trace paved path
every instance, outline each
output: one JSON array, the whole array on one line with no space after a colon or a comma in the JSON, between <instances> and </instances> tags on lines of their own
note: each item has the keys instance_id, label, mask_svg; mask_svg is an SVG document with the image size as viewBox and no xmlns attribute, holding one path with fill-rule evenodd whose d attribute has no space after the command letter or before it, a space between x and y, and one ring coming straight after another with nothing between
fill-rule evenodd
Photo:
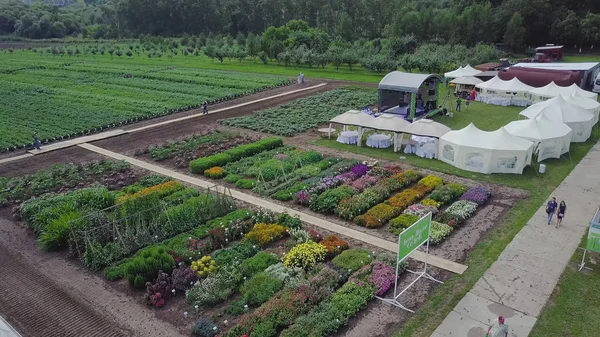
<instances>
[{"instance_id":1,"label":"paved path","mask_svg":"<svg viewBox=\"0 0 600 337\"><path fill-rule=\"evenodd\" d=\"M233 189L227 190L222 186L217 185L213 182L173 171L169 169L126 156L89 144L79 144L79 146L88 150L119 160L125 160L131 164L199 187L215 189L220 192L229 193L235 198L278 213L286 212L291 215L298 216L302 220L308 223L367 243L393 252L397 252L397 244L384 239L372 236L332 222L295 210L286 207ZM456 273L461 274L466 270L466 266L444 259L429 254L428 263L437 267ZM425 261L425 254L420 251L414 251L410 257L421 262Z\"/></svg>"},{"instance_id":2,"label":"paved path","mask_svg":"<svg viewBox=\"0 0 600 337\"><path fill-rule=\"evenodd\" d=\"M476 284L439 326L431 337L483 337L489 323L500 315L505 317L511 330L510 337L524 337L528 336L563 272L581 241L582 236L587 233L588 225L600 203L600 141L590 151L552 194L558 201L565 200L568 206L568 211L562 226L558 229L548 226L544 203L539 209Z\"/></svg>"},{"instance_id":3,"label":"paved path","mask_svg":"<svg viewBox=\"0 0 600 337\"><path fill-rule=\"evenodd\" d=\"M0 316L0 337L21 337L21 335L1 316Z\"/></svg>"}]
</instances>

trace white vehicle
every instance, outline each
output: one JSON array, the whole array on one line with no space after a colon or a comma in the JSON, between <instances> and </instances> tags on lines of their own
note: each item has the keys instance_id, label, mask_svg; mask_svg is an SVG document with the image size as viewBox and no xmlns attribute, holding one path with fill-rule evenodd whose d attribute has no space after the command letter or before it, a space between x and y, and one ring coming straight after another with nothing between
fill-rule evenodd
<instances>
[{"instance_id":1,"label":"white vehicle","mask_svg":"<svg viewBox=\"0 0 600 337\"><path fill-rule=\"evenodd\" d=\"M593 88L593 92L598 93L600 93L600 74L599 72L595 79Z\"/></svg>"}]
</instances>

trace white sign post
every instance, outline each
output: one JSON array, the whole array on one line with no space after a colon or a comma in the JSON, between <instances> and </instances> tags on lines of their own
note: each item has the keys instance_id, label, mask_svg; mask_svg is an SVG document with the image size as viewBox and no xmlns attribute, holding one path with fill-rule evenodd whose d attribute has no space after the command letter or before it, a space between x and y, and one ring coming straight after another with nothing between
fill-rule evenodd
<instances>
[{"instance_id":1,"label":"white sign post","mask_svg":"<svg viewBox=\"0 0 600 337\"><path fill-rule=\"evenodd\" d=\"M398 253L396 265L396 280L394 284L394 293L393 298L386 298L376 297L385 302L403 309L412 313L415 312L403 306L398 300L398 298L420 279L425 278L438 283L443 283L430 275L427 271L428 264L427 259L429 251L430 236L432 213L430 212L402 232L399 236L399 240ZM421 271L412 271L407 269L407 271L419 276L403 289L400 293L397 286L399 274L399 266L409 255L425 243L427 243L426 254L424 265L424 269Z\"/></svg>"}]
</instances>

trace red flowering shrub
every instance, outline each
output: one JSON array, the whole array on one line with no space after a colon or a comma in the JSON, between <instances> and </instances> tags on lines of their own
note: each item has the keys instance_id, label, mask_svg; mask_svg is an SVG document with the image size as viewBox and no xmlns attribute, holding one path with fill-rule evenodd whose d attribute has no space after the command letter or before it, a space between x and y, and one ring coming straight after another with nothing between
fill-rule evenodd
<instances>
[{"instance_id":1,"label":"red flowering shrub","mask_svg":"<svg viewBox=\"0 0 600 337\"><path fill-rule=\"evenodd\" d=\"M307 231L309 234L311 238L311 240L318 243L319 242L323 239L323 236L315 230L313 229L307 229Z\"/></svg>"},{"instance_id":2,"label":"red flowering shrub","mask_svg":"<svg viewBox=\"0 0 600 337\"><path fill-rule=\"evenodd\" d=\"M212 247L218 248L216 247L218 247L222 248L226 246L228 242L228 239L227 234L224 228L217 228L210 230L208 233L210 242L211 242Z\"/></svg>"}]
</instances>

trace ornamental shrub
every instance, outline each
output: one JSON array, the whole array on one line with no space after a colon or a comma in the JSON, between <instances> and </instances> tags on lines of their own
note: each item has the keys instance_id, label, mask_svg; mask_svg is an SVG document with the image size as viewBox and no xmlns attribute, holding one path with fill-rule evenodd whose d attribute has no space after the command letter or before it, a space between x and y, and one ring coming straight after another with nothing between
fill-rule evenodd
<instances>
[{"instance_id":1,"label":"ornamental shrub","mask_svg":"<svg viewBox=\"0 0 600 337\"><path fill-rule=\"evenodd\" d=\"M301 227L301 223L302 223L298 216L292 216L284 212L279 215L277 219L277 223L291 229L298 229Z\"/></svg>"},{"instance_id":2,"label":"ornamental shrub","mask_svg":"<svg viewBox=\"0 0 600 337\"><path fill-rule=\"evenodd\" d=\"M476 209L477 211L478 204L474 202L464 200L460 200L455 202L447 208L444 212L439 214L435 219L440 222L445 223L453 227L459 225L475 213Z\"/></svg>"},{"instance_id":3,"label":"ornamental shrub","mask_svg":"<svg viewBox=\"0 0 600 337\"><path fill-rule=\"evenodd\" d=\"M130 285L139 288L144 287L146 282L151 282L158 276L159 270L170 274L175 266L175 262L172 256L168 254L167 250L161 246L157 246L143 251L135 257L126 263L124 267L125 271L125 275Z\"/></svg>"},{"instance_id":4,"label":"ornamental shrub","mask_svg":"<svg viewBox=\"0 0 600 337\"><path fill-rule=\"evenodd\" d=\"M443 185L444 182L442 178L436 176L430 175L421 179L418 183L424 185L428 187L432 190L439 186Z\"/></svg>"},{"instance_id":5,"label":"ornamental shrub","mask_svg":"<svg viewBox=\"0 0 600 337\"><path fill-rule=\"evenodd\" d=\"M431 212L433 217L438 211L436 207L430 206L424 206L421 204L414 204L412 205L411 205L403 211L403 214L410 214L415 215L420 218L426 215Z\"/></svg>"},{"instance_id":6,"label":"ornamental shrub","mask_svg":"<svg viewBox=\"0 0 600 337\"><path fill-rule=\"evenodd\" d=\"M257 184L257 181L253 179L245 179L243 178L236 181L235 186L244 189L250 189L254 188Z\"/></svg>"},{"instance_id":7,"label":"ornamental shrub","mask_svg":"<svg viewBox=\"0 0 600 337\"><path fill-rule=\"evenodd\" d=\"M279 258L274 254L262 251L252 257L243 261L241 267L241 271L244 277L250 277L260 272L262 272L270 266L279 263Z\"/></svg>"},{"instance_id":8,"label":"ornamental shrub","mask_svg":"<svg viewBox=\"0 0 600 337\"><path fill-rule=\"evenodd\" d=\"M145 297L148 304L152 305L158 308L163 306L166 300L170 298L173 294L172 290L174 289L172 285L172 281L168 274L161 271L160 270L156 279L153 283L149 282L146 283L146 295Z\"/></svg>"},{"instance_id":9,"label":"ornamental shrub","mask_svg":"<svg viewBox=\"0 0 600 337\"><path fill-rule=\"evenodd\" d=\"M280 280L264 272L259 272L246 281L242 286L241 289L243 300L251 306L257 306L265 302L283 287L283 282Z\"/></svg>"},{"instance_id":10,"label":"ornamental shrub","mask_svg":"<svg viewBox=\"0 0 600 337\"><path fill-rule=\"evenodd\" d=\"M460 200L465 200L473 202L481 206L486 202L491 195L491 191L487 188L483 187L471 187L461 196Z\"/></svg>"},{"instance_id":11,"label":"ornamental shrub","mask_svg":"<svg viewBox=\"0 0 600 337\"><path fill-rule=\"evenodd\" d=\"M215 337L220 332L218 326L212 321L206 318L201 318L193 327L191 331L192 336L197 337Z\"/></svg>"},{"instance_id":12,"label":"ornamental shrub","mask_svg":"<svg viewBox=\"0 0 600 337\"><path fill-rule=\"evenodd\" d=\"M270 243L280 239L286 235L286 227L276 224L259 223L251 230L245 235L245 239L249 240L258 244L263 247Z\"/></svg>"},{"instance_id":13,"label":"ornamental shrub","mask_svg":"<svg viewBox=\"0 0 600 337\"><path fill-rule=\"evenodd\" d=\"M432 221L431 225L430 240L431 244L437 244L441 243L444 239L450 235L453 229L452 227L446 224L435 221Z\"/></svg>"},{"instance_id":14,"label":"ornamental shrub","mask_svg":"<svg viewBox=\"0 0 600 337\"><path fill-rule=\"evenodd\" d=\"M280 280L284 283L286 287L291 288L297 287L301 285L301 284L305 284L307 280L306 276L306 272L301 268L287 268L281 263L277 263L265 268L264 272Z\"/></svg>"},{"instance_id":15,"label":"ornamental shrub","mask_svg":"<svg viewBox=\"0 0 600 337\"><path fill-rule=\"evenodd\" d=\"M306 230L300 229L290 229L288 231L292 240L297 244L307 242L312 240L310 235Z\"/></svg>"},{"instance_id":16,"label":"ornamental shrub","mask_svg":"<svg viewBox=\"0 0 600 337\"><path fill-rule=\"evenodd\" d=\"M213 167L204 171L204 176L205 176L212 179L218 179L222 178L227 174L225 170L222 167L216 166L214 167Z\"/></svg>"},{"instance_id":17,"label":"ornamental shrub","mask_svg":"<svg viewBox=\"0 0 600 337\"><path fill-rule=\"evenodd\" d=\"M386 224L390 220L399 214L401 210L384 203L377 205L373 207L364 215L359 216L354 219L354 222L359 225L368 228L379 228Z\"/></svg>"},{"instance_id":18,"label":"ornamental shrub","mask_svg":"<svg viewBox=\"0 0 600 337\"><path fill-rule=\"evenodd\" d=\"M242 241L231 246L231 247L219 250L212 254L212 257L215 261L218 266L229 266L237 262L239 262L252 256L253 256L260 251L260 247L252 242L246 241Z\"/></svg>"},{"instance_id":19,"label":"ornamental shrub","mask_svg":"<svg viewBox=\"0 0 600 337\"><path fill-rule=\"evenodd\" d=\"M420 218L418 216L410 214L403 214L395 218L390 221L390 230L393 234L398 235L404 231L405 229L409 227Z\"/></svg>"},{"instance_id":20,"label":"ornamental shrub","mask_svg":"<svg viewBox=\"0 0 600 337\"><path fill-rule=\"evenodd\" d=\"M211 306L228 298L241 282L242 277L235 267L229 266L225 266L221 268L214 274L206 278L195 283L193 287L186 292L186 300L189 305L193 306L197 305L201 307Z\"/></svg>"},{"instance_id":21,"label":"ornamental shrub","mask_svg":"<svg viewBox=\"0 0 600 337\"><path fill-rule=\"evenodd\" d=\"M223 166L232 161L234 161L233 157L225 153L219 153L214 155L213 155L196 159L190 162L190 169L192 173L202 173L206 170L210 169L212 167Z\"/></svg>"},{"instance_id":22,"label":"ornamental shrub","mask_svg":"<svg viewBox=\"0 0 600 337\"><path fill-rule=\"evenodd\" d=\"M344 251L333 259L331 262L336 266L346 271L353 272L368 264L372 262L372 257L370 252L364 249L350 249Z\"/></svg>"},{"instance_id":23,"label":"ornamental shrub","mask_svg":"<svg viewBox=\"0 0 600 337\"><path fill-rule=\"evenodd\" d=\"M225 176L224 181L228 183L234 184L239 180L243 178L241 175L235 174L229 174Z\"/></svg>"},{"instance_id":24,"label":"ornamental shrub","mask_svg":"<svg viewBox=\"0 0 600 337\"><path fill-rule=\"evenodd\" d=\"M435 209L439 209L439 208L442 204L441 202L434 200L430 198L426 198L421 201L421 205L427 206L431 206L437 208Z\"/></svg>"},{"instance_id":25,"label":"ornamental shrub","mask_svg":"<svg viewBox=\"0 0 600 337\"><path fill-rule=\"evenodd\" d=\"M375 293L376 296L382 296L395 284L396 280L396 271L393 267L381 262L375 262L372 266L371 274L366 279L377 289Z\"/></svg>"},{"instance_id":26,"label":"ornamental shrub","mask_svg":"<svg viewBox=\"0 0 600 337\"><path fill-rule=\"evenodd\" d=\"M172 282L173 288L177 291L184 292L191 287L198 281L198 277L197 272L186 266L181 266L173 270L171 280L172 278Z\"/></svg>"},{"instance_id":27,"label":"ornamental shrub","mask_svg":"<svg viewBox=\"0 0 600 337\"><path fill-rule=\"evenodd\" d=\"M320 244L311 241L297 245L292 248L288 254L284 257L283 262L286 267L291 268L298 267L307 270L314 268L317 263L324 261L327 254L327 248Z\"/></svg>"},{"instance_id":28,"label":"ornamental shrub","mask_svg":"<svg viewBox=\"0 0 600 337\"><path fill-rule=\"evenodd\" d=\"M310 209L317 212L324 213L333 213L336 207L341 201L350 197L357 192L351 187L346 185L342 185L342 186L332 189L327 190L315 198L312 198L310 204Z\"/></svg>"},{"instance_id":29,"label":"ornamental shrub","mask_svg":"<svg viewBox=\"0 0 600 337\"><path fill-rule=\"evenodd\" d=\"M202 258L196 261L193 261L191 265L191 269L197 273L198 278L205 278L210 274L215 272L218 267L214 259L210 256L203 256Z\"/></svg>"},{"instance_id":30,"label":"ornamental shrub","mask_svg":"<svg viewBox=\"0 0 600 337\"><path fill-rule=\"evenodd\" d=\"M334 235L330 235L326 237L319 243L322 245L326 247L328 252L328 257L333 257L339 254L343 251L349 248L349 246L347 242L339 238L338 236Z\"/></svg>"},{"instance_id":31,"label":"ornamental shrub","mask_svg":"<svg viewBox=\"0 0 600 337\"><path fill-rule=\"evenodd\" d=\"M452 202L462 195L467 190L466 186L460 184L454 183L444 185L436 187L434 190L429 197L429 198L442 203L443 204L447 204Z\"/></svg>"}]
</instances>

